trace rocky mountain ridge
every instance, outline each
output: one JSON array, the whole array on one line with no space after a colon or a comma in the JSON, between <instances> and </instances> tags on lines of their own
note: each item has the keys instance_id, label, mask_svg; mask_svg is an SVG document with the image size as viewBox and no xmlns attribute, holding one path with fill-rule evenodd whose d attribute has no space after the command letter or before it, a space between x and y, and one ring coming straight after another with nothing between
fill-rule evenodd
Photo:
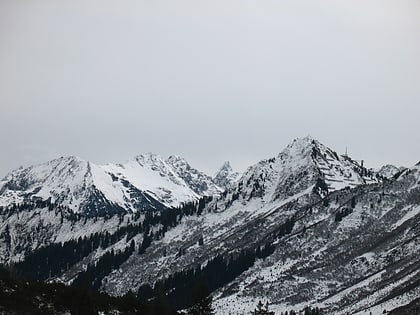
<instances>
[{"instance_id":1,"label":"rocky mountain ridge","mask_svg":"<svg viewBox=\"0 0 420 315\"><path fill-rule=\"evenodd\" d=\"M172 207L176 207L183 203L199 199L202 196L217 195L223 190L215 184L210 177L190 166L186 160L176 156L171 156L166 160L155 154L149 153L144 155L140 155L122 164L114 164L98 165L73 156L63 157L42 164L16 170L8 174L0 183L0 205L9 205L15 203L20 203L31 198L50 199L54 202L67 206L76 212L85 212L92 215L99 214L142 211L147 210L161 210Z\"/></svg>"},{"instance_id":2,"label":"rocky mountain ridge","mask_svg":"<svg viewBox=\"0 0 420 315\"><path fill-rule=\"evenodd\" d=\"M169 296L179 303L178 307L185 307L189 289L196 281L206 281L213 293L217 314L248 314L260 300L267 301L276 314L290 310L301 310L308 304L319 307L327 314L379 314L410 303L420 296L420 271L416 258L419 252L420 184L420 165L402 171L391 178L380 176L347 156L341 156L311 137L294 140L278 155L250 166L239 179L231 182L224 191L179 208L166 208L161 211L143 212L139 211L88 217L61 206L36 205L23 209L4 208L0 212L0 248L4 263L31 260L35 266L39 258L75 247L72 253L78 253L79 244L87 251L76 255L71 262L43 274L50 280L70 283L87 276L102 290L112 295L123 295L131 290L144 300L156 285L167 291ZM169 179L193 183L201 176L193 171L188 176L189 170L182 158L172 157L167 170L162 167L162 160L152 156L136 158L134 164L150 165ZM126 179L132 173L130 164L109 166L110 173ZM32 185L8 180L19 188ZM190 184L197 192L203 186Z\"/></svg>"},{"instance_id":3,"label":"rocky mountain ridge","mask_svg":"<svg viewBox=\"0 0 420 315\"><path fill-rule=\"evenodd\" d=\"M241 174L238 172L233 171L229 161L226 161L220 168L216 173L213 178L213 180L218 186L223 188L225 189L231 186L240 178Z\"/></svg>"}]
</instances>

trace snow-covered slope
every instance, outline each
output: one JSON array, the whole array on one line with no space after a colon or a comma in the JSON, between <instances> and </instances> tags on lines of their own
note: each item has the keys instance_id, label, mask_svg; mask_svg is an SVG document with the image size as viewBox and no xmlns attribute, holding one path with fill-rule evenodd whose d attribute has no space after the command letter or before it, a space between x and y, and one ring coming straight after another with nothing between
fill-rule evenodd
<instances>
[{"instance_id":1,"label":"snow-covered slope","mask_svg":"<svg viewBox=\"0 0 420 315\"><path fill-rule=\"evenodd\" d=\"M401 168L399 168L393 165L389 164L382 166L378 172L378 176L379 175L385 178L389 178L388 179L393 177L401 171Z\"/></svg>"},{"instance_id":2,"label":"snow-covered slope","mask_svg":"<svg viewBox=\"0 0 420 315\"><path fill-rule=\"evenodd\" d=\"M183 179L190 189L191 189L197 194L201 196L205 195L210 196L219 194L222 190L213 180L211 177L196 169L191 167L189 163L183 158L179 156L175 155L170 155L166 161L167 164L171 166L174 171L179 177Z\"/></svg>"},{"instance_id":3,"label":"snow-covered slope","mask_svg":"<svg viewBox=\"0 0 420 315\"><path fill-rule=\"evenodd\" d=\"M207 205L208 215L200 219L199 224L194 221L187 223L186 230L182 229L169 233L164 246L168 248L174 248L175 253L182 245L177 243L179 236L187 240L189 234L193 232L192 238L187 242L192 244L197 241L196 227L200 234L218 236L223 235L215 244L224 244L223 236L227 238L231 236L234 240L229 242L234 246L240 245L242 233L261 228L260 224L267 218L278 224L284 223L285 218L292 215L298 206L317 202L323 197L341 188L350 187L355 187L362 184L375 183L379 181L365 169L349 158L339 156L333 151L309 136L301 139L297 139L287 146L277 157L264 160L248 168L238 181ZM137 276L138 270L136 268L126 272L126 276L133 278L136 283L141 282L142 278ZM285 204L293 204L292 208L280 214L277 210ZM109 280L108 285L111 291L118 292ZM132 265L146 267L143 260ZM141 270L145 274L155 273L155 270ZM209 250L203 257L208 257L213 252ZM260 237L254 234L254 241ZM263 227L263 231L267 231L267 227ZM170 268L170 262L165 267ZM241 233L234 229L241 229Z\"/></svg>"},{"instance_id":4,"label":"snow-covered slope","mask_svg":"<svg viewBox=\"0 0 420 315\"><path fill-rule=\"evenodd\" d=\"M221 189L214 184L209 177L194 169L183 159L171 157L166 161L158 155L152 154L144 154L136 157L123 164L116 164L98 165L72 156L59 158L42 164L23 169L16 170L7 175L0 183L0 205L5 206L14 203L18 203L31 198L51 199L52 201L69 207L76 212L97 213L107 213L155 209L178 206L182 203L198 199L200 196L218 193Z\"/></svg>"},{"instance_id":5,"label":"snow-covered slope","mask_svg":"<svg viewBox=\"0 0 420 315\"><path fill-rule=\"evenodd\" d=\"M0 184L0 205L6 206L13 203L20 203L27 199L34 197L42 199L51 199L55 202L68 206L76 211L84 209L88 212L92 211L97 212L106 207L112 208L118 207L116 201L122 198L113 188L116 184L112 179L110 175L106 174L96 165L73 156L59 158L46 163L34 166L24 169L19 169L12 172L5 177ZM101 186L101 190L97 188L97 185Z\"/></svg>"},{"instance_id":6,"label":"snow-covered slope","mask_svg":"<svg viewBox=\"0 0 420 315\"><path fill-rule=\"evenodd\" d=\"M215 293L217 314L249 314L260 300L268 301L277 314L293 309L297 311L309 304L323 308L326 314L352 314L363 312L378 314L409 302L420 295L420 269L416 258L420 249L418 224L420 216L420 167L416 166L404 172L396 179L382 183L367 171L347 157L340 157L312 138L297 139L275 158L263 161L249 168L242 177L235 188L230 189L206 205L204 216L186 218L176 227L168 231L164 238L153 244L144 255L134 255L117 270L113 271L103 283L103 289L112 294L125 294L129 288L137 289L140 285L168 277L176 272L191 270L217 257L224 257L226 264L243 253L250 253L271 243L275 251L264 259L257 259L253 265L234 280L221 288ZM285 232L285 226L293 222L291 232ZM153 278L148 275L160 275Z\"/></svg>"},{"instance_id":7,"label":"snow-covered slope","mask_svg":"<svg viewBox=\"0 0 420 315\"><path fill-rule=\"evenodd\" d=\"M122 264L107 273L101 283L101 289L113 295L123 295L129 291L136 292L140 286L168 278L176 273L181 277L193 274L196 268L203 268L215 258L222 261L219 267L230 266L234 270L246 266L240 273L215 289L214 294L217 314L249 314L260 300L267 301L276 314L293 309L297 311L309 304L323 308L325 314L378 314L410 302L420 295L420 269L418 262L420 227L420 164L405 170L385 181L349 157L341 156L311 137L294 140L277 156L260 162L248 168L241 177L219 194L189 208L174 221L166 218L168 225L163 227L161 221L141 234L120 234L118 241L105 249L117 251L127 247L134 238L136 248ZM119 165L95 166L91 163L80 161L62 163L54 162L57 167L39 166L35 170L19 171L4 180L0 187L2 198L25 198L25 193L37 195L38 182L56 183L55 178L63 178L63 185L54 188L64 200L79 202L80 195L74 192L72 187L92 187L116 205L120 205L128 197L138 200L135 193L143 193L147 200L155 200L163 205L177 203L189 196L193 199L199 196L200 178L211 188L208 178L193 169L180 157L171 157L166 160L149 153ZM52 242L58 242L97 232L115 231L115 227L134 223L140 227L146 214L126 214L122 218L118 216L72 220L62 216L59 211L42 208L15 213L9 209L0 215L0 251L7 261L21 259L26 252ZM68 280L103 253L101 246L58 279ZM154 238L144 251L139 250L148 232ZM203 276L217 278L214 273L205 275L203 270ZM74 199L66 200L66 192ZM260 255L268 247L268 254Z\"/></svg>"},{"instance_id":8,"label":"snow-covered slope","mask_svg":"<svg viewBox=\"0 0 420 315\"><path fill-rule=\"evenodd\" d=\"M218 186L223 188L225 189L234 185L234 184L240 177L240 173L233 171L229 161L226 161L216 173L213 178L213 180Z\"/></svg>"},{"instance_id":9,"label":"snow-covered slope","mask_svg":"<svg viewBox=\"0 0 420 315\"><path fill-rule=\"evenodd\" d=\"M308 189L312 189L317 193L323 196L333 191L347 187L351 188L363 184L374 183L378 181L374 174L360 165L355 161L348 157L341 156L311 137L296 139L287 146L278 156L264 160L248 168L234 186L229 189L232 194L245 201L257 197L267 203L286 199Z\"/></svg>"}]
</instances>

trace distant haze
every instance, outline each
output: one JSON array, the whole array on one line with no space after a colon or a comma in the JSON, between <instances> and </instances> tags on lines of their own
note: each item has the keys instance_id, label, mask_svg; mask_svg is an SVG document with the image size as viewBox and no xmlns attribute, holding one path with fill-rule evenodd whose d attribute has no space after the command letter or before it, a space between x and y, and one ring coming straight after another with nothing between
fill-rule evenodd
<instances>
[{"instance_id":1,"label":"distant haze","mask_svg":"<svg viewBox=\"0 0 420 315\"><path fill-rule=\"evenodd\" d=\"M366 166L377 167L386 163L410 166L420 160L420 2L416 0L368 0L344 1L322 0L115 0L29 1L1 0L0 5L0 177L15 168L45 161L63 155L74 155L99 163L124 161L138 154L152 152L163 155L180 154L194 166L211 174L226 160L230 160L233 168L241 170L261 159L277 155L293 138L311 135L340 153L347 147L352 157L365 160Z\"/></svg>"}]
</instances>

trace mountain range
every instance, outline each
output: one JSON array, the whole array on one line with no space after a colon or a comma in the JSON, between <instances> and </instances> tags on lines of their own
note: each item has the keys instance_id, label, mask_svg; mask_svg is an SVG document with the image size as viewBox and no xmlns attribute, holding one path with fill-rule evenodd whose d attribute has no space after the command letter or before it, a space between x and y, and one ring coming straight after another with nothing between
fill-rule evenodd
<instances>
[{"instance_id":1,"label":"mountain range","mask_svg":"<svg viewBox=\"0 0 420 315\"><path fill-rule=\"evenodd\" d=\"M187 296L196 284L203 281L212 293L216 314L249 314L261 299L277 314L292 310L302 310L308 305L319 307L326 314L381 314L416 301L420 296L420 268L418 264L420 224L420 163L407 169L388 165L375 172L347 155L340 155L310 136L294 140L276 156L263 160L247 168L243 174L234 172L227 161L212 178L190 166L185 159L175 155L165 159L153 154L140 155L122 164L99 165L73 157L64 157L39 165L12 171L0 183L0 263L42 280L71 284L87 279L96 288L111 295L120 296L130 292L145 300L153 298L153 289L162 288L175 308L184 309L190 306Z\"/></svg>"},{"instance_id":2,"label":"mountain range","mask_svg":"<svg viewBox=\"0 0 420 315\"><path fill-rule=\"evenodd\" d=\"M42 164L16 170L8 174L0 183L0 205L6 205L36 198L45 199L50 199L54 202L67 206L74 211L92 215L96 214L143 211L148 210L160 210L170 207L178 206L182 203L197 200L202 196L216 195L224 190L217 185L211 177L191 167L185 159L174 155L164 159L158 155L149 153L144 155L140 155L122 164L114 164L98 165L73 156L63 157ZM217 178L223 183L228 180L229 173L223 169L223 174L216 174Z\"/></svg>"}]
</instances>

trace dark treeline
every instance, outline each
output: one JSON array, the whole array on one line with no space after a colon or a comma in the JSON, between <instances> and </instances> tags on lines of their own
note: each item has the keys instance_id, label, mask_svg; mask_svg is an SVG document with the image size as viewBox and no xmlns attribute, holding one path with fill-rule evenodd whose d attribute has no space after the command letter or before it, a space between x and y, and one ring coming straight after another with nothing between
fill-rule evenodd
<instances>
[{"instance_id":1,"label":"dark treeline","mask_svg":"<svg viewBox=\"0 0 420 315\"><path fill-rule=\"evenodd\" d=\"M323 315L323 314L322 310L317 307L307 306L302 310L297 312L293 310L282 312L281 312L277 315ZM274 312L269 310L269 306L267 302L264 306L264 304L260 301L259 301L255 309L251 313L251 315L275 315L275 313Z\"/></svg>"},{"instance_id":2,"label":"dark treeline","mask_svg":"<svg viewBox=\"0 0 420 315\"><path fill-rule=\"evenodd\" d=\"M161 239L169 228L174 227L181 221L184 216L201 215L206 203L212 200L212 197L202 197L196 202L191 202L183 204L176 208L171 208L162 212L154 213L149 212L145 213L145 217L141 225L129 225L120 229L125 229L127 241L139 233L143 233L143 240L138 246L138 254L143 254L151 244L153 240ZM114 269L118 268L121 264L129 258L135 249L135 243L132 239L130 246L123 251L117 252L109 252L99 258L96 262L90 263L86 270L79 273L75 280L75 283L88 283L96 289L99 289L103 278L107 275ZM153 232L152 228L158 225L162 226Z\"/></svg>"},{"instance_id":3,"label":"dark treeline","mask_svg":"<svg viewBox=\"0 0 420 315\"><path fill-rule=\"evenodd\" d=\"M252 250L245 250L236 255L232 255L227 259L219 255L208 261L206 265L202 267L201 265L193 269L178 272L172 275L168 278L164 280L156 282L153 289L150 285L144 285L139 288L137 296L142 300L146 300L154 298L157 292L163 289L166 293L171 305L177 309L183 309L191 306L193 293L193 289L201 284L205 284L211 292L232 281L243 272L252 266L257 258L264 258L270 255L274 250L274 245L265 245L262 249Z\"/></svg>"},{"instance_id":4,"label":"dark treeline","mask_svg":"<svg viewBox=\"0 0 420 315\"><path fill-rule=\"evenodd\" d=\"M342 221L343 218L347 216L353 212L353 209L351 208L345 208L338 210L335 214L335 219L334 217L335 222L339 222Z\"/></svg>"},{"instance_id":5,"label":"dark treeline","mask_svg":"<svg viewBox=\"0 0 420 315\"><path fill-rule=\"evenodd\" d=\"M335 214L335 219L334 217L335 222L339 222L342 221L343 218L351 214L356 205L356 199L354 195L350 200L350 207L346 207L338 210Z\"/></svg>"},{"instance_id":6,"label":"dark treeline","mask_svg":"<svg viewBox=\"0 0 420 315\"><path fill-rule=\"evenodd\" d=\"M142 255L154 239L159 239L164 236L167 230L177 225L184 216L199 215L201 214L207 202L211 201L212 197L204 197L196 201L183 204L176 208L171 208L157 212L148 211L141 214L137 213L132 216L132 222L120 227L112 234L107 231L94 233L88 236L80 237L76 240L71 240L61 243L54 243L38 249L27 255L24 261L17 263L13 266L16 273L29 278L44 280L58 275L66 271L98 248L106 249L124 238L126 242L131 244L126 249L118 252L109 251L96 261L90 264L87 269L76 278L77 282L88 281L97 289L103 277L126 260L134 252L136 245L132 238L139 234L143 234L143 240L138 246L138 253ZM69 209L54 205L48 201L39 200L32 203L25 203L9 207L6 211L22 211L48 207L50 211L65 211L68 219L74 222L84 220L85 225L88 219L79 216L81 215L72 213ZM121 224L123 216L119 215Z\"/></svg>"},{"instance_id":7,"label":"dark treeline","mask_svg":"<svg viewBox=\"0 0 420 315\"><path fill-rule=\"evenodd\" d=\"M18 275L42 280L59 275L99 248L105 249L124 239L127 245L124 249L119 251L109 250L98 259L90 263L84 271L78 273L73 282L74 286L99 289L103 278L113 270L117 268L131 256L136 249L139 254L143 254L154 240L162 238L167 230L177 225L184 216L201 215L207 202L211 201L211 197L205 197L196 202L186 203L177 208L167 209L165 211L147 212L140 214L134 214L125 226L120 226L114 233L104 232L98 233L61 243L48 245L33 252L27 256L24 261L15 265L14 269ZM168 278L155 283L153 287L146 285L140 287L136 297L143 301L161 306L165 304L165 309L170 311L166 314L173 314L172 308L177 309L187 308L194 305L194 288L204 285L212 292L231 282L238 276L254 265L256 259L263 259L274 253L275 247L270 240L258 246L242 250L226 256L219 255L209 260L205 266L200 265L192 269L179 272L172 275ZM12 206L21 211L47 207L52 211L58 211L65 212L68 219L73 221L86 220L78 214L72 214L71 210L47 202L43 203L40 201L36 204L24 204ZM290 234L293 229L295 218L286 220L273 234L274 238ZM133 238L142 233L142 241L137 244ZM9 211L13 208L4 208L0 211ZM124 218L120 214L120 224ZM129 294L129 298L133 298L134 294Z\"/></svg>"},{"instance_id":8,"label":"dark treeline","mask_svg":"<svg viewBox=\"0 0 420 315\"><path fill-rule=\"evenodd\" d=\"M97 292L86 286L66 286L60 283L46 283L17 277L6 270L0 267L0 314L58 314L69 313L77 315L98 314L102 313L111 314L169 315L183 314L192 315L209 315L214 314L211 297L207 288L203 285L193 288L192 302L193 306L187 310L187 313L179 313L170 306L165 296L161 295L151 301L139 301L133 294L128 294L122 297L112 297L106 294ZM303 310L296 312L292 310L278 315L323 315L322 310L308 306ZM256 315L274 315L269 309L268 304L264 305L260 302L251 314ZM414 312L403 314L418 314Z\"/></svg>"},{"instance_id":9,"label":"dark treeline","mask_svg":"<svg viewBox=\"0 0 420 315\"><path fill-rule=\"evenodd\" d=\"M121 297L112 297L106 294L97 292L86 286L66 286L60 283L46 283L18 277L9 273L10 272L0 267L0 314L60 314L69 313L77 315L98 314L102 313L111 314L131 314L154 315L174 315L178 313L167 306L163 309L160 301L142 302L132 295L128 295Z\"/></svg>"},{"instance_id":10,"label":"dark treeline","mask_svg":"<svg viewBox=\"0 0 420 315\"><path fill-rule=\"evenodd\" d=\"M114 253L114 249L106 253L95 263L90 263L85 271L77 275L73 282L73 285L86 285L91 286L94 290L99 290L101 285L102 279L107 275L114 269L118 268L121 264L129 258L135 249L135 243L132 239L129 247L128 245L124 250Z\"/></svg>"},{"instance_id":11,"label":"dark treeline","mask_svg":"<svg viewBox=\"0 0 420 315\"><path fill-rule=\"evenodd\" d=\"M42 208L49 208L49 210L52 210L58 206L54 205L49 199L47 200L37 199L33 199L33 200L25 202L23 202L19 204L14 203L9 206L4 207L0 205L0 214L16 213L16 211L33 210L33 209Z\"/></svg>"},{"instance_id":12,"label":"dark treeline","mask_svg":"<svg viewBox=\"0 0 420 315\"><path fill-rule=\"evenodd\" d=\"M256 259L263 259L271 255L275 251L275 246L270 242L260 246L255 249L246 249L226 257L219 255L208 261L204 267L200 265L195 268L178 272L165 279L156 282L153 287L148 284L141 286L138 290L137 295L140 300L147 300L155 298L157 293L163 291L166 293L171 305L176 309L183 309L191 306L192 301L191 297L193 294L193 288L201 285L205 285L212 292L220 288L234 280L235 278L254 265ZM291 233L294 223L293 219L287 219L285 223L281 225L275 235L277 237L281 237Z\"/></svg>"},{"instance_id":13,"label":"dark treeline","mask_svg":"<svg viewBox=\"0 0 420 315\"><path fill-rule=\"evenodd\" d=\"M74 212L73 210L66 206L51 202L51 199L43 200L39 198L33 198L33 199L25 201L21 203L14 203L8 206L0 206L0 215L8 217L14 214L18 214L22 212L48 208L49 211L54 211L55 214L60 215L62 224L65 218L70 221L75 222L79 221L83 216L82 214Z\"/></svg>"},{"instance_id":14,"label":"dark treeline","mask_svg":"<svg viewBox=\"0 0 420 315\"><path fill-rule=\"evenodd\" d=\"M99 248L105 249L119 241L124 237L131 239L136 232L141 234L143 223L135 225L130 225L122 227L112 234L108 232L100 233L95 233L88 236L80 237L76 240L71 240L61 243L53 243L47 246L42 247L26 256L22 262L17 263L13 266L15 271L25 277L43 280L57 275L68 270L72 266L86 257L95 250Z\"/></svg>"},{"instance_id":15,"label":"dark treeline","mask_svg":"<svg viewBox=\"0 0 420 315\"><path fill-rule=\"evenodd\" d=\"M322 310L317 307L306 306L302 311L297 311L297 312L293 310L282 312L278 315L323 315L323 314Z\"/></svg>"}]
</instances>

